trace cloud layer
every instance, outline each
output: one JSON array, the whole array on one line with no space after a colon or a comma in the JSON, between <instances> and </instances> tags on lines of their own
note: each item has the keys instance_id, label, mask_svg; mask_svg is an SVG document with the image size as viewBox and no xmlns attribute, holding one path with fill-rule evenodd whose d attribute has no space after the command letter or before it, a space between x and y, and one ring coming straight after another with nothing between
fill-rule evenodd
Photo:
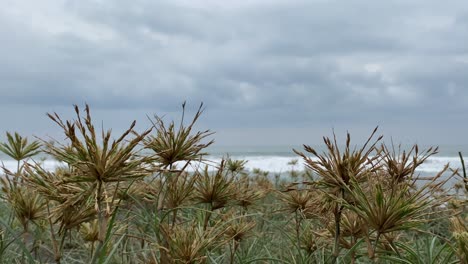
<instances>
[{"instance_id":1,"label":"cloud layer","mask_svg":"<svg viewBox=\"0 0 468 264\"><path fill-rule=\"evenodd\" d=\"M186 99L194 109L199 102L204 101L207 109L203 125L220 131L221 143L236 144L242 140L252 143L261 138L267 144L281 142L295 144L308 138L331 128L356 130L358 134L380 124L387 133L400 137L408 134L410 140L428 143L458 143L463 140L467 130L466 118L468 94L468 6L466 1L388 1L357 0L351 1L246 1L242 4L213 1L154 1L146 0L124 1L81 1L47 0L38 3L22 0L4 0L0 15L0 40L3 44L0 50L1 111L10 111L5 120L6 129L30 132L38 129L46 133L50 124L44 116L44 112L68 109L74 103L88 102L104 120L118 121L134 118L145 120L144 114L177 112L181 103ZM265 131L272 131L270 136L264 137Z\"/></svg>"}]
</instances>

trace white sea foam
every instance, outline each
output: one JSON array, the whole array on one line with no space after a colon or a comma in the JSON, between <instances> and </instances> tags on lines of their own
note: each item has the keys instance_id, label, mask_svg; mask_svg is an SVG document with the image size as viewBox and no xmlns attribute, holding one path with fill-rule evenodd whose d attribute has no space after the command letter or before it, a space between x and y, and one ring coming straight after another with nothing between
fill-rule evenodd
<instances>
[{"instance_id":1,"label":"white sea foam","mask_svg":"<svg viewBox=\"0 0 468 264\"><path fill-rule=\"evenodd\" d=\"M64 164L54 160L45 160L40 162L41 166L46 170L53 170L59 166ZM4 168L12 172L15 172L17 168L17 161L13 160L2 160L0 163Z\"/></svg>"},{"instance_id":2,"label":"white sea foam","mask_svg":"<svg viewBox=\"0 0 468 264\"><path fill-rule=\"evenodd\" d=\"M289 171L293 168L296 170L303 170L305 167L304 162L300 159L292 157L274 156L242 156L238 157L230 157L233 159L240 159L247 160L246 168L250 170L257 168L265 171L276 172L285 172ZM453 169L461 168L461 163L459 157L431 157L418 167L417 171L427 173L436 173L441 171L447 163ZM297 164L293 166L289 164L294 159L298 160Z\"/></svg>"},{"instance_id":3,"label":"white sea foam","mask_svg":"<svg viewBox=\"0 0 468 264\"><path fill-rule=\"evenodd\" d=\"M231 156L231 159L235 159L246 160L247 162L245 166L247 170L259 169L263 171L267 171L273 173L283 173L289 171L293 168L298 171L303 170L305 167L301 159L289 156ZM461 163L458 157L431 157L416 170L423 173L436 173L442 170L447 163L449 163L451 168L456 169L461 167ZM62 163L52 160L46 160L41 162L45 170L52 170L59 166ZM16 171L17 162L13 160L4 160L0 163L7 169L13 172ZM210 156L207 159L215 164L221 162L221 157ZM196 168L205 165L195 163L188 169L193 171ZM298 160L297 164L293 166L289 164L294 159Z\"/></svg>"}]
</instances>

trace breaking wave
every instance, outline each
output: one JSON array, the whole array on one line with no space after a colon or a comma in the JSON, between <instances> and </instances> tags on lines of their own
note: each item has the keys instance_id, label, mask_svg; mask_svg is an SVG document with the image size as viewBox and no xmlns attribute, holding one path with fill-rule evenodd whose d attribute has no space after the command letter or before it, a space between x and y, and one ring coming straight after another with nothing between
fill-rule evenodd
<instances>
[{"instance_id":1,"label":"breaking wave","mask_svg":"<svg viewBox=\"0 0 468 264\"><path fill-rule=\"evenodd\" d=\"M263 171L267 171L273 173L282 173L292 170L300 171L305 168L301 159L288 156L231 156L231 159L246 160L247 162L245 166L247 170L259 169ZM442 170L447 163L453 169L461 168L461 163L458 157L431 157L416 170L423 173L436 173ZM40 162L45 170L54 170L60 163L53 160L47 160ZM16 170L17 162L13 160L5 160L0 163L7 169L13 172ZM217 156L210 156L206 158L209 160L208 164L215 164L221 161L221 157ZM190 170L194 170L196 168L205 165L197 163L193 163ZM298 160L294 166L290 164L292 160Z\"/></svg>"}]
</instances>

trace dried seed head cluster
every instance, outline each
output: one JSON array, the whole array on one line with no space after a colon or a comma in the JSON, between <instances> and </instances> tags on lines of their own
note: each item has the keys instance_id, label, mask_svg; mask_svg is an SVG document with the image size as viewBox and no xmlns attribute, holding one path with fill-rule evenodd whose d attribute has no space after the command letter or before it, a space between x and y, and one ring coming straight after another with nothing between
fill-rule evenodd
<instances>
[{"instance_id":1,"label":"dried seed head cluster","mask_svg":"<svg viewBox=\"0 0 468 264\"><path fill-rule=\"evenodd\" d=\"M400 149L396 152L394 146L390 149L383 143L379 149L376 144L383 138L372 141L377 129L375 129L362 148L352 150L350 146L350 137L348 133L344 151L340 151L335 134L332 141L328 138L323 138L328 151L320 155L314 148L305 145L304 149L308 154L312 154L313 158L299 151L294 151L303 158L305 165L318 175L318 179L307 183L315 186L324 194L322 204L330 204L327 200L332 200L330 208L334 216L334 222L328 221L328 228L334 237L334 247L333 256L338 258L340 245L349 249L360 236L366 238L370 258L374 258L376 248L382 236L400 231L410 230L427 221L434 209L447 201L449 197L443 187L451 177L443 177L447 167L435 176L426 178L427 182L423 184L416 184L418 178L415 174L416 169L431 156L437 153L438 148L430 148L420 154L418 147L414 146L407 152ZM292 193L285 203L291 206L292 210L306 207L309 200L298 194ZM351 241L345 240L346 237L352 237Z\"/></svg>"},{"instance_id":2,"label":"dried seed head cluster","mask_svg":"<svg viewBox=\"0 0 468 264\"><path fill-rule=\"evenodd\" d=\"M203 112L203 104L201 104L193 119L189 125L185 127L184 123L185 103L182 105L183 111L182 116L178 129L173 121L168 125L158 116L154 115L153 127L156 131L156 135L150 135L143 141L146 148L152 150L156 155L155 160L165 168L172 167L177 161L187 161L198 160L207 153L202 151L214 142L213 140L206 143L201 142L214 133L209 131L209 130L196 132L195 134L192 134L193 127Z\"/></svg>"},{"instance_id":3,"label":"dried seed head cluster","mask_svg":"<svg viewBox=\"0 0 468 264\"><path fill-rule=\"evenodd\" d=\"M316 193L314 191L307 189L290 189L283 192L279 192L279 199L283 202L285 206L285 210L291 213L298 212L305 215L312 214L315 210L315 198Z\"/></svg>"},{"instance_id":4,"label":"dried seed head cluster","mask_svg":"<svg viewBox=\"0 0 468 264\"><path fill-rule=\"evenodd\" d=\"M206 230L196 223L187 223L183 225L177 225L173 227L166 225L162 225L162 233L168 242L168 248L166 249L170 258L170 263L204 263L206 259L206 253L210 248L221 245L226 242L220 240L224 233L217 225Z\"/></svg>"},{"instance_id":5,"label":"dried seed head cluster","mask_svg":"<svg viewBox=\"0 0 468 264\"><path fill-rule=\"evenodd\" d=\"M246 210L253 205L258 201L265 197L267 191L255 185L252 181L248 176L243 176L235 182L236 190L233 198L237 204Z\"/></svg>"},{"instance_id":6,"label":"dried seed head cluster","mask_svg":"<svg viewBox=\"0 0 468 264\"><path fill-rule=\"evenodd\" d=\"M231 239L237 242L240 242L245 239L253 235L253 230L256 226L256 222L246 216L242 215L237 215L232 210L226 214L222 216L223 221L227 223L227 227L225 229L224 234L227 239Z\"/></svg>"},{"instance_id":7,"label":"dried seed head cluster","mask_svg":"<svg viewBox=\"0 0 468 264\"><path fill-rule=\"evenodd\" d=\"M10 210L10 221L0 221L0 258L2 262L6 253L25 248L21 264L35 258L42 263L212 263L266 263L270 261L311 263L366 262L417 256L408 241L416 240L440 226L437 236L445 243L435 259L454 260L456 255L461 263L467 263L468 239L466 211L466 193L460 192L467 183L465 169L462 183L457 184L455 195L448 194L445 185L451 177L446 175L447 167L435 176L420 177L416 170L439 150L433 147L421 152L416 145L406 151L394 146L377 145L383 137L374 138L377 128L361 147L352 147L349 133L342 149L335 136L324 139L326 150L322 154L310 146L304 145L305 153L294 150L306 167L304 172L296 170L299 159L289 161L290 170L270 178L269 172L258 169L246 170L246 160L224 159L218 164L205 160L206 150L214 141L206 138L214 134L208 130L195 132L195 124L203 112L203 104L199 107L194 117L188 124L184 124L185 106L184 102L180 124L164 122L158 115L151 119L152 128L141 133L135 132L135 122L115 140L109 131L96 132L88 105L83 112L75 105L76 120L63 121L56 113L48 115L65 133L65 141L29 141L16 133L7 133L7 143L0 143L0 151L18 161L17 172L5 171L5 177L0 177L2 190L1 197ZM45 152L62 164L54 172L29 159L41 151L42 144ZM417 228L424 224L429 230L422 232ZM21 233L10 230L22 226Z\"/></svg>"},{"instance_id":8,"label":"dried seed head cluster","mask_svg":"<svg viewBox=\"0 0 468 264\"><path fill-rule=\"evenodd\" d=\"M6 133L8 143L0 143L0 151L17 161L21 161L36 155L41 152L41 145L39 141L34 141L28 144L28 139L22 136L15 132L13 136L10 132Z\"/></svg>"},{"instance_id":9,"label":"dried seed head cluster","mask_svg":"<svg viewBox=\"0 0 468 264\"><path fill-rule=\"evenodd\" d=\"M383 157L383 162L385 167L385 171L392 181L401 182L410 179L414 176L417 167L418 167L426 161L429 157L434 155L438 153L438 148L430 148L425 151L420 155L418 146L414 145L408 152L401 149L401 146L398 146L398 151L396 151L392 143L391 149L385 145L383 143L380 150Z\"/></svg>"},{"instance_id":10,"label":"dried seed head cluster","mask_svg":"<svg viewBox=\"0 0 468 264\"><path fill-rule=\"evenodd\" d=\"M84 241L90 242L93 243L98 241L99 239L99 231L98 222L97 220L93 220L93 221L82 223L80 227L80 232L83 237Z\"/></svg>"},{"instance_id":11,"label":"dried seed head cluster","mask_svg":"<svg viewBox=\"0 0 468 264\"><path fill-rule=\"evenodd\" d=\"M219 167L214 172L210 172L208 166L205 167L204 172L203 170L197 178L197 180L195 183L195 189L194 200L198 201L199 203L208 204L212 210L219 209L225 207L228 203L232 201L234 196L236 192L234 183L235 179L233 175L228 175L224 167L226 161L222 160Z\"/></svg>"},{"instance_id":12,"label":"dried seed head cluster","mask_svg":"<svg viewBox=\"0 0 468 264\"><path fill-rule=\"evenodd\" d=\"M320 183L333 190L344 190L349 184L352 179L359 180L370 172L376 170L376 161L380 158L377 156L371 157L370 155L375 149L377 142L381 140L382 136L379 137L376 141L372 142L371 141L377 130L376 128L360 150L351 150L351 138L348 132L345 149L341 154L335 135L333 141L325 136L324 141L328 151L328 153L320 154L313 148L304 144L305 151L313 155L317 160L313 159L305 154L296 150L293 151L303 158L306 166L321 177Z\"/></svg>"},{"instance_id":13,"label":"dried seed head cluster","mask_svg":"<svg viewBox=\"0 0 468 264\"><path fill-rule=\"evenodd\" d=\"M64 145L58 142L53 143L49 142L44 142L46 147L45 151L59 161L63 162L72 168L72 178L68 181L79 182L117 182L135 179L147 176L150 172L145 165L151 160L147 157L137 156L135 150L139 143L149 134L151 130L147 130L141 134L137 134L133 129L136 124L135 120L131 125L117 140L111 140L111 129L106 132L102 131L100 140L99 140L94 126L92 122L89 106L85 106L85 117L81 116L79 108L75 105L76 120L64 122L57 114L47 114L51 119L62 128L67 138L69 145ZM131 139L127 139L131 134L136 135Z\"/></svg>"},{"instance_id":14,"label":"dried seed head cluster","mask_svg":"<svg viewBox=\"0 0 468 264\"><path fill-rule=\"evenodd\" d=\"M45 211L46 206L45 201L38 193L32 192L32 190L25 186L20 186L14 187L9 185L9 183L2 179L2 191L5 195L4 199L8 202L14 213L16 217L22 225L24 231L28 232L30 223L34 223L38 220L44 218L46 214Z\"/></svg>"},{"instance_id":15,"label":"dried seed head cluster","mask_svg":"<svg viewBox=\"0 0 468 264\"><path fill-rule=\"evenodd\" d=\"M461 263L468 263L468 229L467 220L459 217L454 217L450 219L451 221L451 227L453 236L456 242L457 248L457 254L458 254L461 261Z\"/></svg>"},{"instance_id":16,"label":"dried seed head cluster","mask_svg":"<svg viewBox=\"0 0 468 264\"><path fill-rule=\"evenodd\" d=\"M245 164L248 162L245 160L235 160L228 157L226 160L226 170L231 173L231 174L236 175L246 176L247 174L245 170Z\"/></svg>"}]
</instances>

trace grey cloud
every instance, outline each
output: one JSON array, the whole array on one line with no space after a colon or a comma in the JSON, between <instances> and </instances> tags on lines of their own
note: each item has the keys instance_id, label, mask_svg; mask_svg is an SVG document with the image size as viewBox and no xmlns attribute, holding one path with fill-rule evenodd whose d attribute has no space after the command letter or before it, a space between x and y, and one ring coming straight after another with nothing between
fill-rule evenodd
<instances>
[{"instance_id":1,"label":"grey cloud","mask_svg":"<svg viewBox=\"0 0 468 264\"><path fill-rule=\"evenodd\" d=\"M136 114L144 121L144 112L177 112L181 102L187 100L192 106L203 100L207 107L203 124L219 129L260 128L309 128L316 125L329 127L338 124L370 127L381 123L388 124L389 130L400 124L410 127L422 126L432 122L450 124L457 121L461 112L466 112L468 60L466 46L468 39L467 23L468 5L463 1L455 1L450 5L434 1L280 1L255 7L223 8L198 7L174 1L69 1L58 9L63 15L51 14L50 21L36 27L4 11L0 13L0 41L5 44L0 53L1 104L13 106L34 105L39 108L60 107L87 102L109 115L112 110ZM54 25L63 31L49 33ZM47 15L48 9L37 7Z\"/></svg>"}]
</instances>

